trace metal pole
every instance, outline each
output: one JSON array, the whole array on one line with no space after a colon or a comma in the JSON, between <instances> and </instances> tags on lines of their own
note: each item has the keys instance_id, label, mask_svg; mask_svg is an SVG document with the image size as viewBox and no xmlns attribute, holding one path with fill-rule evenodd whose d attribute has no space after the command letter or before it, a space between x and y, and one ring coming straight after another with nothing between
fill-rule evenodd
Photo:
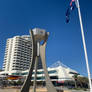
<instances>
[{"instance_id":1,"label":"metal pole","mask_svg":"<svg viewBox=\"0 0 92 92\"><path fill-rule=\"evenodd\" d=\"M79 17L80 22L81 32L83 44L85 56L86 64L88 74L89 84L90 88L90 92L92 92L92 87L91 78L89 66L88 61L87 51L86 46L84 34L82 21L80 9L79 1L77 0L77 5Z\"/></svg>"}]
</instances>

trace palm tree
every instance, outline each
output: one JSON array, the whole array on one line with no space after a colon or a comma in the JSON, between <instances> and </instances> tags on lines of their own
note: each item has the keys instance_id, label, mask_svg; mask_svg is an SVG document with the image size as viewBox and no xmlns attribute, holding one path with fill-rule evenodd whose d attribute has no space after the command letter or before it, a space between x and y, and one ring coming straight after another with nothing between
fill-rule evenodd
<instances>
[{"instance_id":1,"label":"palm tree","mask_svg":"<svg viewBox=\"0 0 92 92\"><path fill-rule=\"evenodd\" d=\"M77 88L77 86L78 74L74 74L73 79L74 77L75 83L75 88Z\"/></svg>"}]
</instances>

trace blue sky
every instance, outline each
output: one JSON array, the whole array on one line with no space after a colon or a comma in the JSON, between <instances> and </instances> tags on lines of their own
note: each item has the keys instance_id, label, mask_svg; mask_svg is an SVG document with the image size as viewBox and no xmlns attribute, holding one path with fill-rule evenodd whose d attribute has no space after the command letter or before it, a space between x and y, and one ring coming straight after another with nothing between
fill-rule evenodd
<instances>
[{"instance_id":1,"label":"blue sky","mask_svg":"<svg viewBox=\"0 0 92 92\"><path fill-rule=\"evenodd\" d=\"M86 66L84 56L83 44L82 43L80 27L79 22L77 9L74 10L71 15L71 19L69 24L66 24L65 21L65 13L69 5L70 0L0 0L0 67L1 69L4 57L4 53L5 49L6 39L17 35L28 35L29 33L29 29L35 28L36 27L46 29L46 31L50 32L50 35L48 40L46 56L47 64L49 66L55 62L59 60L60 60L66 65L84 75L87 76ZM85 34L85 36L87 47L89 62L91 73L92 75L92 29L92 11L91 13L92 7L92 1L90 0L80 0L80 5L82 16Z\"/></svg>"}]
</instances>

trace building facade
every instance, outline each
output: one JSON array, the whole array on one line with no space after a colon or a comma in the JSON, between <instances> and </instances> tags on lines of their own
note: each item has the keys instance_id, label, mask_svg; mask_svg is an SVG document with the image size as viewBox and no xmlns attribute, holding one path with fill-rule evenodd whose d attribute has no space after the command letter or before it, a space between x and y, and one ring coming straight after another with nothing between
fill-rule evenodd
<instances>
[{"instance_id":1,"label":"building facade","mask_svg":"<svg viewBox=\"0 0 92 92\"><path fill-rule=\"evenodd\" d=\"M51 80L51 81L61 83L59 82L70 81L74 81L73 75L74 77L75 74L79 75L80 74L76 71L70 68L65 66L65 65L61 63L62 64L58 63L60 64L53 67L49 67L47 68L49 76ZM18 76L22 76L24 79L28 74L29 70L25 70L23 71L10 71L12 72L6 71L8 72L2 71L0 74L2 75L6 74L7 75ZM37 80L38 82L45 81L45 77L43 69L38 69L37 72ZM32 78L32 82L34 79L34 75L35 71L33 69Z\"/></svg>"},{"instance_id":2,"label":"building facade","mask_svg":"<svg viewBox=\"0 0 92 92\"><path fill-rule=\"evenodd\" d=\"M22 36L15 36L12 38L7 39L6 47L4 61L3 66L3 70L6 71L21 71L22 70L23 71L29 69L29 67L32 55L32 45L31 41L30 36L26 35Z\"/></svg>"},{"instance_id":3,"label":"building facade","mask_svg":"<svg viewBox=\"0 0 92 92\"><path fill-rule=\"evenodd\" d=\"M49 76L51 80L51 81L55 81L59 82L69 80L71 81L74 80L73 76L75 75L73 74L78 74L78 72L76 72L76 71L71 69L67 67L67 68L62 66L59 66L55 67L51 68L53 67L49 67L47 68ZM37 72L37 81L45 81L45 77L43 69L38 69ZM28 75L28 70L24 71L20 72L22 73L12 73L12 75L26 76ZM32 80L34 80L34 75L35 71L33 71L32 76Z\"/></svg>"}]
</instances>

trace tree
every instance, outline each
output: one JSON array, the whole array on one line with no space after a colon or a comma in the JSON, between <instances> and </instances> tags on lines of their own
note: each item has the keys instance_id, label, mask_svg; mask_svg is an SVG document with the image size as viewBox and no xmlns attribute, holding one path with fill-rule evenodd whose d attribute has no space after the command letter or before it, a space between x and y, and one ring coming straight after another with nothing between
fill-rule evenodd
<instances>
[{"instance_id":1,"label":"tree","mask_svg":"<svg viewBox=\"0 0 92 92\"><path fill-rule=\"evenodd\" d=\"M74 77L75 83L75 88L77 88L77 86L78 74L74 74L73 79Z\"/></svg>"},{"instance_id":2,"label":"tree","mask_svg":"<svg viewBox=\"0 0 92 92\"><path fill-rule=\"evenodd\" d=\"M75 81L75 88L81 87L82 88L88 88L88 82L89 84L88 79L87 77L78 76L78 74L75 74L73 77Z\"/></svg>"},{"instance_id":3,"label":"tree","mask_svg":"<svg viewBox=\"0 0 92 92\"><path fill-rule=\"evenodd\" d=\"M80 77L79 75L78 79L80 82L83 88L88 88L88 84L89 82L87 77Z\"/></svg>"},{"instance_id":4,"label":"tree","mask_svg":"<svg viewBox=\"0 0 92 92\"><path fill-rule=\"evenodd\" d=\"M17 83L18 86L20 86L24 83L20 80L18 80Z\"/></svg>"}]
</instances>

